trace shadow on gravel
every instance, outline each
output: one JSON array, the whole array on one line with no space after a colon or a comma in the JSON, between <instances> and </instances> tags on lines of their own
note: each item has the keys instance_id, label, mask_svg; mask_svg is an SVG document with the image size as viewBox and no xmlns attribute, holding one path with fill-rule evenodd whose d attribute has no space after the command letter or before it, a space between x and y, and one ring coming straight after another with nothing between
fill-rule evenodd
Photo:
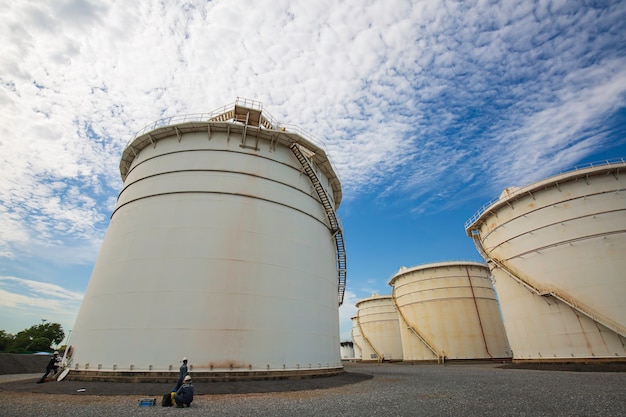
<instances>
[{"instance_id":1,"label":"shadow on gravel","mask_svg":"<svg viewBox=\"0 0 626 417\"><path fill-rule=\"evenodd\" d=\"M31 379L14 382L0 384L0 391L55 394L92 395L106 396L137 395L156 397L159 401L163 394L171 392L177 382L167 383L115 383L105 382L53 381L40 384L36 383L37 379ZM372 375L350 372L346 372L340 375L326 377L286 380L243 381L231 382L205 382L193 383L196 395L242 394L301 391L333 388L361 382L372 378Z\"/></svg>"}]
</instances>

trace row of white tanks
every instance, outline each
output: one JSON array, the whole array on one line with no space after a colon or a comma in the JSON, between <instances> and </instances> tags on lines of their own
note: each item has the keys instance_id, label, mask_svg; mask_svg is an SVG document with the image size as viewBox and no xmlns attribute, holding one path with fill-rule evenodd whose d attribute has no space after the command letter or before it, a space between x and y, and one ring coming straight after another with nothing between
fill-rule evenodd
<instances>
[{"instance_id":1,"label":"row of white tanks","mask_svg":"<svg viewBox=\"0 0 626 417\"><path fill-rule=\"evenodd\" d=\"M356 305L358 309L356 316L352 318L352 335L355 348L355 358L367 361L399 360L408 361L436 361L441 364L447 360L492 359L510 358L511 355L487 265L475 262L459 261L436 263L401 269L391 279L389 284L392 288L392 295L376 295L359 301Z\"/></svg>"},{"instance_id":2,"label":"row of white tanks","mask_svg":"<svg viewBox=\"0 0 626 417\"><path fill-rule=\"evenodd\" d=\"M180 358L189 357L195 371L220 378L325 375L342 372L337 301L341 304L345 290L346 258L341 227L336 215L342 196L341 184L323 148L313 136L274 120L257 101L239 100L212 113L162 120L138 133L123 151L120 167L123 185L72 333L73 357L66 358L76 379L139 377L150 380L175 376ZM510 189L470 221L465 228L488 263L448 262L401 269L391 280L392 296L376 296L359 302L354 324L354 349L358 357L369 360L432 360L498 358L530 359L562 358L625 358L626 232L624 162L566 173L521 189Z\"/></svg>"},{"instance_id":3,"label":"row of white tanks","mask_svg":"<svg viewBox=\"0 0 626 417\"><path fill-rule=\"evenodd\" d=\"M626 361L626 161L620 161L579 169L552 177L522 188L507 188L496 201L488 204L466 223L466 231L487 263L446 262L401 269L390 281L391 295L369 297L357 303L358 312L352 320L352 334L356 359L367 360L441 361L456 359L512 358L515 362L534 361Z\"/></svg>"}]
</instances>

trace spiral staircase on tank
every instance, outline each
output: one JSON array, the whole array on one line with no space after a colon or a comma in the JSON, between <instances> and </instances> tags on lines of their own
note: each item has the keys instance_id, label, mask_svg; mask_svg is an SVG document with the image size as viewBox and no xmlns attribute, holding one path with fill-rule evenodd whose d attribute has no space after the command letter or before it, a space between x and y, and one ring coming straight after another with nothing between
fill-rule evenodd
<instances>
[{"instance_id":1,"label":"spiral staircase on tank","mask_svg":"<svg viewBox=\"0 0 626 417\"><path fill-rule=\"evenodd\" d=\"M607 328L623 338L626 338L626 328L621 324L598 312L593 308L566 294L561 289L555 288L545 288L526 275L514 269L506 260L502 260L488 254L483 247L481 236L479 230L467 228L467 233L473 240L476 248L480 255L489 263L503 272L512 279L523 286L532 293L541 297L551 297L561 302L595 322Z\"/></svg>"},{"instance_id":2,"label":"spiral staircase on tank","mask_svg":"<svg viewBox=\"0 0 626 417\"><path fill-rule=\"evenodd\" d=\"M342 227L336 214L334 206L330 199L329 195L323 186L312 165L305 153L301 144L294 142L288 146L301 165L304 172L310 180L323 206L329 222L331 232L336 248L336 263L338 279L338 305L342 306L345 293L347 271L346 266L346 253ZM242 133L242 147L254 149L258 149L258 135L253 146L246 143L247 137L247 126L287 132L285 128L280 128L278 123L269 115L263 113L262 104L257 101L238 97L234 105L228 105L209 118L209 122L227 122L231 120L242 124L244 129Z\"/></svg>"},{"instance_id":3,"label":"spiral staircase on tank","mask_svg":"<svg viewBox=\"0 0 626 417\"><path fill-rule=\"evenodd\" d=\"M338 304L342 305L345 292L346 280L346 254L342 228L333 206L327 193L308 160L301 150L301 146L297 143L292 143L290 148L302 166L305 174L308 176L312 183L324 208L330 224L330 228L336 245L336 259L338 278Z\"/></svg>"}]
</instances>

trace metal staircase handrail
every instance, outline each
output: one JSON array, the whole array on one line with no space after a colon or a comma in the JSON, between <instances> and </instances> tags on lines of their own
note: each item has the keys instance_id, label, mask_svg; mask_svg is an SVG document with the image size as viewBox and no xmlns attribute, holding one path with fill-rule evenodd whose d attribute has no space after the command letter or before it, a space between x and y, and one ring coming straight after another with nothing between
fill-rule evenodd
<instances>
[{"instance_id":1,"label":"metal staircase handrail","mask_svg":"<svg viewBox=\"0 0 626 417\"><path fill-rule=\"evenodd\" d=\"M313 169L311 165L300 149L300 145L294 142L290 146L290 148L300 163L304 171L311 181L321 201L330 224L330 228L335 242L336 250L336 260L338 279L338 297L339 305L342 305L345 293L346 279L347 272L346 269L346 256L345 245L342 228L333 206L327 193Z\"/></svg>"},{"instance_id":2,"label":"metal staircase handrail","mask_svg":"<svg viewBox=\"0 0 626 417\"><path fill-rule=\"evenodd\" d=\"M229 104L207 113L197 113L178 115L159 119L145 126L134 134L127 143L124 148L126 149L136 138L159 128L191 122L227 122L234 118L234 108L238 101ZM324 141L297 125L291 124L280 123L271 115L267 111L263 110L260 119L260 125L265 129L282 131L288 133L294 133L301 136L312 143L321 148L326 152L326 145Z\"/></svg>"},{"instance_id":3,"label":"metal staircase handrail","mask_svg":"<svg viewBox=\"0 0 626 417\"><path fill-rule=\"evenodd\" d=\"M397 300L395 294L395 288L392 288L392 292L391 297L397 312L398 312L401 319L406 325L408 330L412 333L433 353L437 358L438 363L445 363L445 355L441 353L434 347L433 343L428 341L427 338L418 331L413 324L412 324L407 320L399 306L398 307Z\"/></svg>"},{"instance_id":4,"label":"metal staircase handrail","mask_svg":"<svg viewBox=\"0 0 626 417\"><path fill-rule=\"evenodd\" d=\"M356 318L357 324L361 333L362 338L363 338L371 348L377 356L377 362L380 363L384 360L384 356L376 349L365 333L360 320L359 312L357 312ZM363 350L361 353L363 354Z\"/></svg>"},{"instance_id":5,"label":"metal staircase handrail","mask_svg":"<svg viewBox=\"0 0 626 417\"><path fill-rule=\"evenodd\" d=\"M604 316L595 312L595 309L587 306L582 306L574 300L569 297L565 296L558 291L553 289L543 289L534 283L527 277L523 277L513 271L503 262L487 255L483 247L478 230L473 230L472 235L475 245L480 255L486 260L492 263L515 281L519 283L533 293L539 296L550 296L558 300L592 320L602 325L611 330L620 336L626 339L626 330L623 326Z\"/></svg>"}]
</instances>

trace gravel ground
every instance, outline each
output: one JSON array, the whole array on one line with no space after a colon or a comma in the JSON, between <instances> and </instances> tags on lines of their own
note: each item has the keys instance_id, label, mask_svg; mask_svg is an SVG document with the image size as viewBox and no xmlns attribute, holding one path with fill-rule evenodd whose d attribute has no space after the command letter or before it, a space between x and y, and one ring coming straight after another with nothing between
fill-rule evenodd
<instances>
[{"instance_id":1,"label":"gravel ground","mask_svg":"<svg viewBox=\"0 0 626 417\"><path fill-rule=\"evenodd\" d=\"M76 392L78 382L54 382L36 385L33 379L0 384L0 416L73 416L170 416L183 414L189 416L416 416L626 416L626 372L577 372L503 368L495 364L465 364L429 365L344 363L347 373L341 376L298 381L262 381L247 383L209 383L196 385L197 394L191 408L180 409L157 406L139 407L139 400L150 395L139 395L143 391L158 390L159 396L152 395L159 403L163 387L159 384L109 384L83 383L86 392ZM51 389L57 393L45 393Z\"/></svg>"}]
</instances>

